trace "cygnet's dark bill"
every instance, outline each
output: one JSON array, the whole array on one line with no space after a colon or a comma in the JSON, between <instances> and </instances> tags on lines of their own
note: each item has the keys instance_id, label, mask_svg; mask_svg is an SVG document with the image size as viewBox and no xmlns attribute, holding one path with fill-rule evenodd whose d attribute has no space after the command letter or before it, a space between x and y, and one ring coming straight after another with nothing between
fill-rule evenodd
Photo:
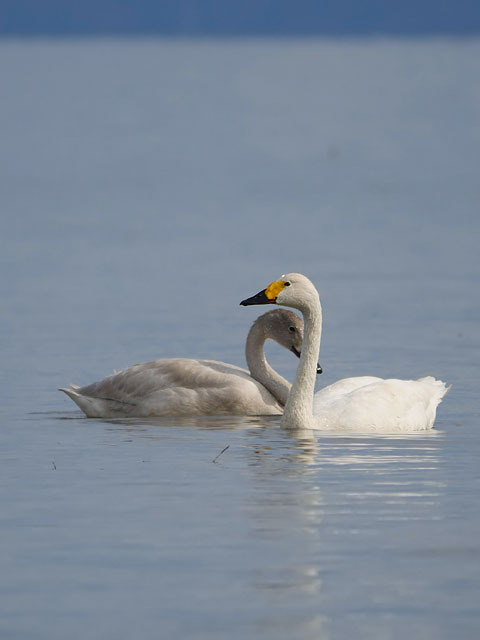
<instances>
[{"instance_id":1,"label":"cygnet's dark bill","mask_svg":"<svg viewBox=\"0 0 480 640\"><path fill-rule=\"evenodd\" d=\"M302 353L299 351L294 347L292 347L291 350L299 359ZM319 374L323 373L323 367L322 369L321 365L317 364L317 366L316 373Z\"/></svg>"}]
</instances>

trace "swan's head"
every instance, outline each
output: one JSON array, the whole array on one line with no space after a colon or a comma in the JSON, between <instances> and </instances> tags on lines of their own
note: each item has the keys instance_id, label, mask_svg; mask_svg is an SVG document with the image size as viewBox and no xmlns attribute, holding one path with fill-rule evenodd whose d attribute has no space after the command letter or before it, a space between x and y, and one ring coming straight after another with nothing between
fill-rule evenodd
<instances>
[{"instance_id":1,"label":"swan's head","mask_svg":"<svg viewBox=\"0 0 480 640\"><path fill-rule=\"evenodd\" d=\"M247 299L243 300L240 304L244 306L263 304L277 304L295 308L303 312L305 312L313 307L319 306L319 301L318 294L314 286L309 279L301 274L295 273L290 273L280 277L280 279L273 282L257 294Z\"/></svg>"},{"instance_id":2,"label":"swan's head","mask_svg":"<svg viewBox=\"0 0 480 640\"><path fill-rule=\"evenodd\" d=\"M265 339L272 339L299 357L301 356L304 331L304 327L303 320L296 314L292 311L285 309L274 309L258 317L253 324L263 332ZM322 373L322 368L319 364L317 367L317 373Z\"/></svg>"}]
</instances>

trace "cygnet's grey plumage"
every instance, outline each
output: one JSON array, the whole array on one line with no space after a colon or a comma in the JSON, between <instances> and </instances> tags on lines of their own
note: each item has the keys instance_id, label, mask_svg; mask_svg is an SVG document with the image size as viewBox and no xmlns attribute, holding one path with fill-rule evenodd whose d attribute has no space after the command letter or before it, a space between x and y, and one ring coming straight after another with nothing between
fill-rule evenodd
<instances>
[{"instance_id":1,"label":"cygnet's grey plumage","mask_svg":"<svg viewBox=\"0 0 480 640\"><path fill-rule=\"evenodd\" d=\"M269 366L264 354L264 344L267 339L272 339L293 352L300 353L303 336L303 322L294 312L283 309L275 309L264 314L255 320L247 336L246 357L250 372L236 366L217 361L180 358L162 359L135 365L84 387L73 385L68 388L61 388L82 410L89 417L109 418L114 417L181 416L196 415L281 415L290 389L290 384Z\"/></svg>"}]
</instances>

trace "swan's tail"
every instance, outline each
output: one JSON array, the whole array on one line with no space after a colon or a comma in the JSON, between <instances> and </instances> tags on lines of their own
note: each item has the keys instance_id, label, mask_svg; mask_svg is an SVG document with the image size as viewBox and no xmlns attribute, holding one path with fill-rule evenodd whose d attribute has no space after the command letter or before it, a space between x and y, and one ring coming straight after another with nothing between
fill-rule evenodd
<instances>
[{"instance_id":1,"label":"swan's tail","mask_svg":"<svg viewBox=\"0 0 480 640\"><path fill-rule=\"evenodd\" d=\"M434 421L435 421L437 408L443 398L450 389L451 385L447 386L443 381L438 380L431 376L426 376L417 380L424 384L428 399L428 403L426 409L428 424L428 428L432 428Z\"/></svg>"}]
</instances>

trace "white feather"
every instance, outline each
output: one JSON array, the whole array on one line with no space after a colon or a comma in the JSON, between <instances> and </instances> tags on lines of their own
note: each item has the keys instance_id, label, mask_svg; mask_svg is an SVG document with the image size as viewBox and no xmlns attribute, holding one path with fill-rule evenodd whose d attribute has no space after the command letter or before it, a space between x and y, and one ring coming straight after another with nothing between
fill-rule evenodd
<instances>
[{"instance_id":1,"label":"white feather","mask_svg":"<svg viewBox=\"0 0 480 640\"><path fill-rule=\"evenodd\" d=\"M268 287L266 292L279 292L271 302L301 310L304 318L304 338L301 358L296 377L287 400L282 421L285 426L302 429L343 430L362 432L371 431L389 433L414 431L432 429L435 420L437 407L449 388L443 382L432 377L427 377L414 380L382 379L368 376L343 379L321 390L314 396L315 369L320 347L322 324L322 311L317 291L311 282L302 274L290 273ZM241 304L256 304L259 296L255 296ZM288 286L281 287L287 281Z\"/></svg>"}]
</instances>

